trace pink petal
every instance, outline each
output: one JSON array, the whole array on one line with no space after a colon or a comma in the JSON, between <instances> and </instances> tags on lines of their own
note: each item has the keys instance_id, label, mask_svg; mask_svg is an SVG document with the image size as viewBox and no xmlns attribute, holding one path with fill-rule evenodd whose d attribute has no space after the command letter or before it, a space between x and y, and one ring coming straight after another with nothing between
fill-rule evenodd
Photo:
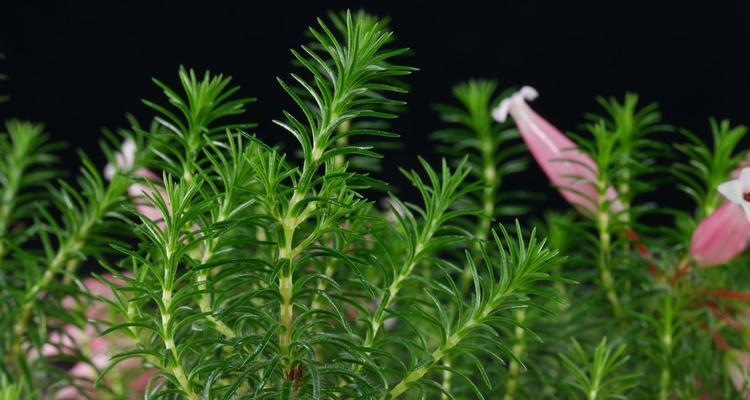
<instances>
[{"instance_id":1,"label":"pink petal","mask_svg":"<svg viewBox=\"0 0 750 400\"><path fill-rule=\"evenodd\" d=\"M691 239L690 254L701 267L709 267L724 264L745 250L748 244L748 237L750 237L750 225L741 206L731 202L726 202L697 225Z\"/></svg>"},{"instance_id":2,"label":"pink petal","mask_svg":"<svg viewBox=\"0 0 750 400\"><path fill-rule=\"evenodd\" d=\"M128 188L129 195L135 198L136 206L136 210L152 221L163 221L163 215L161 210L151 205L150 201L143 196L146 195L152 195L154 191L151 186L140 183L135 183ZM165 190L160 187L156 187L156 189L169 207L169 204Z\"/></svg>"},{"instance_id":3,"label":"pink petal","mask_svg":"<svg viewBox=\"0 0 750 400\"><path fill-rule=\"evenodd\" d=\"M129 388L133 390L141 392L145 390L148 383L154 375L158 372L157 369L153 369L146 371L141 374L129 384Z\"/></svg>"},{"instance_id":4,"label":"pink petal","mask_svg":"<svg viewBox=\"0 0 750 400\"><path fill-rule=\"evenodd\" d=\"M55 393L54 400L87 400L87 398L81 394L75 387L71 386L67 386L60 390Z\"/></svg>"},{"instance_id":5,"label":"pink petal","mask_svg":"<svg viewBox=\"0 0 750 400\"><path fill-rule=\"evenodd\" d=\"M97 279L93 278L85 278L82 282L90 294L97 296L102 296L107 298L111 298L113 294L110 288L107 284L103 283ZM111 275L107 274L101 277L111 282L117 282ZM119 283L117 284L122 284L121 280Z\"/></svg>"},{"instance_id":6,"label":"pink petal","mask_svg":"<svg viewBox=\"0 0 750 400\"><path fill-rule=\"evenodd\" d=\"M79 378L94 379L97 377L97 372L91 365L87 363L80 362L75 364L72 368L68 370L68 374L73 377Z\"/></svg>"},{"instance_id":7,"label":"pink petal","mask_svg":"<svg viewBox=\"0 0 750 400\"><path fill-rule=\"evenodd\" d=\"M141 168L137 170L136 169L135 174L136 176L146 178L152 181L157 182L161 182L161 179L157 174L150 170L145 168Z\"/></svg>"},{"instance_id":8,"label":"pink petal","mask_svg":"<svg viewBox=\"0 0 750 400\"><path fill-rule=\"evenodd\" d=\"M90 339L89 344L90 350L93 355L93 359L92 360L97 367L104 368L98 364L103 358L104 362L104 366L106 366L107 352L109 345L107 338L100 336Z\"/></svg>"},{"instance_id":9,"label":"pink petal","mask_svg":"<svg viewBox=\"0 0 750 400\"><path fill-rule=\"evenodd\" d=\"M750 379L747 378L750 377L750 354L741 350L733 349L726 352L725 367L733 385L741 395L743 399L750 400Z\"/></svg>"},{"instance_id":10,"label":"pink petal","mask_svg":"<svg viewBox=\"0 0 750 400\"><path fill-rule=\"evenodd\" d=\"M72 351L68 350L75 347L75 343L70 336L66 335L62 335L58 332L54 331L49 333L48 339L48 343L42 346L41 353L46 357L48 357L60 355L61 347L63 353L72 354ZM64 328L67 329L67 326Z\"/></svg>"}]
</instances>

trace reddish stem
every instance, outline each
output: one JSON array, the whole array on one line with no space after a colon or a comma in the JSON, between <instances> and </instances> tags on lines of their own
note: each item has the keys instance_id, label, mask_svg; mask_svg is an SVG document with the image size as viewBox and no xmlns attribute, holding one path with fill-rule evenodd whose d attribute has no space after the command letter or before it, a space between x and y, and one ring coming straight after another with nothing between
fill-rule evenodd
<instances>
[{"instance_id":1,"label":"reddish stem","mask_svg":"<svg viewBox=\"0 0 750 400\"><path fill-rule=\"evenodd\" d=\"M650 272L653 277L658 278L660 274L657 268L650 259L650 254L648 248L641 242L639 237L637 233L631 228L626 228L625 231L626 236L634 245L636 249L646 260L646 265Z\"/></svg>"},{"instance_id":2,"label":"reddish stem","mask_svg":"<svg viewBox=\"0 0 750 400\"><path fill-rule=\"evenodd\" d=\"M728 344L721 336L718 332L712 332L711 334L712 338L717 345L722 351L727 352L730 348Z\"/></svg>"},{"instance_id":3,"label":"reddish stem","mask_svg":"<svg viewBox=\"0 0 750 400\"><path fill-rule=\"evenodd\" d=\"M710 332L710 334L713 340L720 349L725 352L731 349L726 341L719 333L714 331L715 332ZM705 323L701 322L697 322L696 324L699 328L709 332L709 328Z\"/></svg>"},{"instance_id":4,"label":"reddish stem","mask_svg":"<svg viewBox=\"0 0 750 400\"><path fill-rule=\"evenodd\" d=\"M687 258L684 258L680 263L677 268L676 272L672 279L672 286L675 286L681 278L687 274L690 270L691 266Z\"/></svg>"},{"instance_id":5,"label":"reddish stem","mask_svg":"<svg viewBox=\"0 0 750 400\"><path fill-rule=\"evenodd\" d=\"M702 293L708 297L712 297L727 298L741 301L750 302L750 293L739 291L732 290L728 289L716 289L712 290L707 290Z\"/></svg>"},{"instance_id":6,"label":"reddish stem","mask_svg":"<svg viewBox=\"0 0 750 400\"><path fill-rule=\"evenodd\" d=\"M293 392L297 392L302 382L302 378L304 369L304 364L297 364L297 366L292 366L286 373L286 379L291 382L292 382L293 386Z\"/></svg>"},{"instance_id":7,"label":"reddish stem","mask_svg":"<svg viewBox=\"0 0 750 400\"><path fill-rule=\"evenodd\" d=\"M706 301L705 304L714 316L725 322L728 326L737 331L742 331L742 325L735 319L723 312L718 304L712 301Z\"/></svg>"}]
</instances>

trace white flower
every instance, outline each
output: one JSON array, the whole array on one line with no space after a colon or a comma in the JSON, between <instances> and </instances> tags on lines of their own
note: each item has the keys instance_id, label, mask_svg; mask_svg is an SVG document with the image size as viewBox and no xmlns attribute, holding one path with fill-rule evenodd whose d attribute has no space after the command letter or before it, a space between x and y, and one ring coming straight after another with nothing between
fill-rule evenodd
<instances>
[{"instance_id":1,"label":"white flower","mask_svg":"<svg viewBox=\"0 0 750 400\"><path fill-rule=\"evenodd\" d=\"M524 103L527 101L533 101L538 97L538 93L536 89L530 86L523 86L522 88L511 96L505 99L493 110L492 114L494 119L499 122L505 122L510 112L510 110L514 103Z\"/></svg>"},{"instance_id":2,"label":"white flower","mask_svg":"<svg viewBox=\"0 0 750 400\"><path fill-rule=\"evenodd\" d=\"M111 163L107 164L104 171L104 175L106 179L111 180L116 171L128 172L132 167L135 161L136 144L130 139L126 139L123 143L120 152L115 153L114 157L117 163L117 167Z\"/></svg>"},{"instance_id":3,"label":"white flower","mask_svg":"<svg viewBox=\"0 0 750 400\"><path fill-rule=\"evenodd\" d=\"M747 217L750 221L750 168L743 168L738 179L736 179L720 184L717 189L725 197L732 202L741 205L744 210Z\"/></svg>"}]
</instances>

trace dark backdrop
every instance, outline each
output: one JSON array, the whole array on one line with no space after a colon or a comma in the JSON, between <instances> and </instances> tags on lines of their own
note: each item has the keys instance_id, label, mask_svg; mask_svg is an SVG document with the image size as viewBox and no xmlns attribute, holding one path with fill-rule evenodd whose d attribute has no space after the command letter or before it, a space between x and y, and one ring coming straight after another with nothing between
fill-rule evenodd
<instances>
[{"instance_id":1,"label":"dark backdrop","mask_svg":"<svg viewBox=\"0 0 750 400\"><path fill-rule=\"evenodd\" d=\"M431 108L432 103L450 101L450 86L470 77L495 78L503 86L531 84L542 94L533 107L563 130L575 129L584 112L596 109L594 95L621 95L627 90L639 92L645 100L661 103L666 121L707 136L709 116L727 117L736 123L750 123L748 63L749 7L731 3L696 4L618 1L596 3L499 1L489 3L455 2L368 2L362 3L267 1L261 4L208 2L198 4L91 1L37 3L5 0L0 7L0 50L9 58L0 63L0 70L8 72L11 81L0 83L0 93L11 94L11 103L0 106L0 118L15 116L44 122L53 137L73 144L64 154L67 169L77 167L74 148L82 148L95 156L101 127L125 126L124 113L129 111L145 122L152 114L138 101L142 98L165 101L159 91L150 81L151 76L175 85L177 66L182 65L229 74L242 86L243 95L259 97L259 102L249 107L249 118L259 123L258 134L273 143L286 138L286 133L269 122L291 103L273 79L291 72L289 49L302 43L304 30L329 9L364 8L376 14L390 16L400 44L414 49L410 63L422 69L410 78L409 110L394 125L403 136L406 152L387 154L385 178L396 177L396 165L414 166L417 153L437 160L426 135L442 126ZM534 167L524 177L524 182L547 185L540 171Z\"/></svg>"}]
</instances>

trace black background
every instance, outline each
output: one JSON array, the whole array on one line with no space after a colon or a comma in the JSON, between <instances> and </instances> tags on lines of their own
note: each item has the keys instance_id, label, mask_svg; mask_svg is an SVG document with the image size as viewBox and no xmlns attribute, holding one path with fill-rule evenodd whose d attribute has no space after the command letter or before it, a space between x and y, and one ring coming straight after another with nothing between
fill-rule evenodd
<instances>
[{"instance_id":1,"label":"black background","mask_svg":"<svg viewBox=\"0 0 750 400\"><path fill-rule=\"evenodd\" d=\"M750 71L748 67L749 7L740 3L642 3L626 1L596 3L504 1L487 3L457 2L263 2L148 3L91 1L38 3L6 0L0 7L0 49L9 59L0 62L0 69L10 75L10 81L0 83L0 93L11 94L11 102L0 106L0 118L19 117L45 123L52 137L71 143L64 153L65 168L72 171L79 165L74 150L81 147L99 161L97 142L102 127L116 128L127 125L123 115L129 111L146 123L153 115L139 100L145 98L164 103L164 97L149 79L154 77L175 86L178 65L228 74L243 87L241 94L260 98L249 107L248 119L259 123L258 134L271 143L289 139L286 133L269 122L292 104L273 79L291 72L289 49L307 41L302 33L328 10L364 8L376 14L390 16L399 44L414 49L407 62L422 69L407 79L412 86L408 111L395 124L395 130L403 135L406 151L386 154L384 177L402 185L395 167L416 165L417 153L433 161L438 159L426 135L442 126L431 107L436 102L450 102L450 86L467 78L478 77L498 79L501 87L526 84L534 85L542 95L532 106L562 130L574 130L580 123L583 112L596 110L595 95L621 95L628 90L640 93L644 100L660 102L667 122L708 136L708 117L730 118L734 123L750 123ZM522 177L526 184L546 185L546 180L535 166ZM672 198L676 192L666 191L666 205L681 200Z\"/></svg>"}]
</instances>

